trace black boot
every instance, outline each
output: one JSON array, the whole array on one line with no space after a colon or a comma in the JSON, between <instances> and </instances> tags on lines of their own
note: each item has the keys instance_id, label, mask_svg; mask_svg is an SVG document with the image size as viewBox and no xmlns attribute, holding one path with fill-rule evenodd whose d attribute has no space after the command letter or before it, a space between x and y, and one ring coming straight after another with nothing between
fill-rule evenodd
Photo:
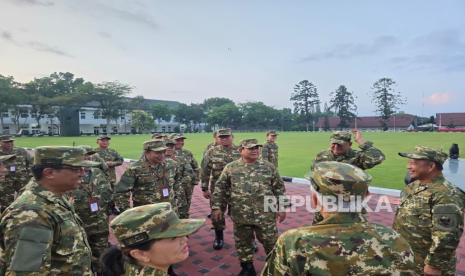
<instances>
[{"instance_id":1,"label":"black boot","mask_svg":"<svg viewBox=\"0 0 465 276\"><path fill-rule=\"evenodd\" d=\"M256 272L252 261L248 262L241 262L241 265L242 269L239 274L238 276L256 276Z\"/></svg>"},{"instance_id":2,"label":"black boot","mask_svg":"<svg viewBox=\"0 0 465 276\"><path fill-rule=\"evenodd\" d=\"M168 275L171 276L177 276L177 275L174 271L173 266L169 266L168 271Z\"/></svg>"},{"instance_id":3,"label":"black boot","mask_svg":"<svg viewBox=\"0 0 465 276\"><path fill-rule=\"evenodd\" d=\"M224 244L223 230L215 230L215 239L213 244L213 248L216 250L219 250L223 248Z\"/></svg>"}]
</instances>

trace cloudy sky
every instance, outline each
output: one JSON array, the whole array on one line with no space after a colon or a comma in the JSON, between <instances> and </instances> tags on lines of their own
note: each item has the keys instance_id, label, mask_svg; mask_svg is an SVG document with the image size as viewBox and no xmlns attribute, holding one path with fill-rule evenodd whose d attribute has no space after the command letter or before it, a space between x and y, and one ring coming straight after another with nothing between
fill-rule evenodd
<instances>
[{"instance_id":1,"label":"cloudy sky","mask_svg":"<svg viewBox=\"0 0 465 276\"><path fill-rule=\"evenodd\" d=\"M292 106L289 100L293 85L306 78L317 86L322 102L329 100L329 94L342 84L355 93L360 115L371 115L375 112L370 97L370 88L374 81L382 77L392 77L397 83L396 89L407 98L407 104L401 107L402 111L427 116L440 112L465 111L465 1L374 1L366 0L346 1L208 0L163 1L145 0L118 1L86 0L0 0L0 74L13 76L23 82L58 71L68 71L93 82L118 80L134 87L133 95L142 95L147 98L197 103L208 97L228 97L237 102L260 101L279 108Z\"/></svg>"}]
</instances>

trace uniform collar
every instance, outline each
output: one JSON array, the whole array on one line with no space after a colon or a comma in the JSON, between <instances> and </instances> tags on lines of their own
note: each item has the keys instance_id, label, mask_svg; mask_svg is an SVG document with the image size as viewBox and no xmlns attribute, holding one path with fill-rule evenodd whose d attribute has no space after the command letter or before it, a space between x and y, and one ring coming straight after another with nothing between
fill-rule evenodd
<instances>
[{"instance_id":1,"label":"uniform collar","mask_svg":"<svg viewBox=\"0 0 465 276\"><path fill-rule=\"evenodd\" d=\"M63 196L54 193L46 189L39 184L33 177L27 185L27 189L31 190L36 195L41 197L50 202L63 204L64 199ZM65 205L67 205L66 202Z\"/></svg>"},{"instance_id":2,"label":"uniform collar","mask_svg":"<svg viewBox=\"0 0 465 276\"><path fill-rule=\"evenodd\" d=\"M316 225L337 224L343 224L354 223L365 222L367 221L365 217L360 213L349 213L345 212L347 213L336 213L332 214L326 218L322 221L316 224Z\"/></svg>"}]
</instances>

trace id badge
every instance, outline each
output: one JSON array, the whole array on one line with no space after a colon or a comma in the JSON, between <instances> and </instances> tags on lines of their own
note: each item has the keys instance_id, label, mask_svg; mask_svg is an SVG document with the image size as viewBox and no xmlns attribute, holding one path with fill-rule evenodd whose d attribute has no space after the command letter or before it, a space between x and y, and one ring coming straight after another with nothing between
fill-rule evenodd
<instances>
[{"instance_id":1,"label":"id badge","mask_svg":"<svg viewBox=\"0 0 465 276\"><path fill-rule=\"evenodd\" d=\"M89 199L89 206L90 210L92 213L96 212L100 210L98 202L98 199L96 198L93 198Z\"/></svg>"},{"instance_id":2,"label":"id badge","mask_svg":"<svg viewBox=\"0 0 465 276\"><path fill-rule=\"evenodd\" d=\"M163 197L168 197L169 195L169 189L168 188L164 188L163 187L162 192Z\"/></svg>"},{"instance_id":3,"label":"id badge","mask_svg":"<svg viewBox=\"0 0 465 276\"><path fill-rule=\"evenodd\" d=\"M10 172L16 172L16 167L17 166L14 165L10 166Z\"/></svg>"}]
</instances>

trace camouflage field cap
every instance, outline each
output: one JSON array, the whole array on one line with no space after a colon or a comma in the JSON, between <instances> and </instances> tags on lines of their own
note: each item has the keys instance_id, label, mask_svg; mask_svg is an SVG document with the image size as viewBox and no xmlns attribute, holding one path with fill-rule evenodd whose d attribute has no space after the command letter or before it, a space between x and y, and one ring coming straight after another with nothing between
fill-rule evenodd
<instances>
[{"instance_id":1,"label":"camouflage field cap","mask_svg":"<svg viewBox=\"0 0 465 276\"><path fill-rule=\"evenodd\" d=\"M41 147L38 147L35 149L33 165L38 165L61 166L84 167L92 167L100 165L98 162L88 161L84 159L85 155L85 150L79 147L59 146L45 146Z\"/></svg>"},{"instance_id":2,"label":"camouflage field cap","mask_svg":"<svg viewBox=\"0 0 465 276\"><path fill-rule=\"evenodd\" d=\"M0 142L10 142L15 140L9 135L1 135L0 138Z\"/></svg>"},{"instance_id":3,"label":"camouflage field cap","mask_svg":"<svg viewBox=\"0 0 465 276\"><path fill-rule=\"evenodd\" d=\"M156 139L148 141L147 141L143 143L143 149L145 150L149 150L157 152L158 151L162 151L166 150L165 141L161 139Z\"/></svg>"},{"instance_id":4,"label":"camouflage field cap","mask_svg":"<svg viewBox=\"0 0 465 276\"><path fill-rule=\"evenodd\" d=\"M257 146L261 147L263 145L258 143L257 139L245 139L240 142L240 146L244 148L252 148Z\"/></svg>"},{"instance_id":5,"label":"camouflage field cap","mask_svg":"<svg viewBox=\"0 0 465 276\"><path fill-rule=\"evenodd\" d=\"M110 225L121 246L124 247L135 245L154 239L162 239L187 236L198 230L204 223L206 219L179 219L169 203L158 203L154 204L145 205L129 209L120 214L111 221Z\"/></svg>"},{"instance_id":6,"label":"camouflage field cap","mask_svg":"<svg viewBox=\"0 0 465 276\"><path fill-rule=\"evenodd\" d=\"M222 128L224 129L219 129L215 132L217 132L217 135L218 137L223 136L231 136L232 134L232 132L230 128Z\"/></svg>"},{"instance_id":7,"label":"camouflage field cap","mask_svg":"<svg viewBox=\"0 0 465 276\"><path fill-rule=\"evenodd\" d=\"M279 134L274 130L269 130L266 134L266 136L270 135L272 136L276 136Z\"/></svg>"},{"instance_id":8,"label":"camouflage field cap","mask_svg":"<svg viewBox=\"0 0 465 276\"><path fill-rule=\"evenodd\" d=\"M418 159L429 160L435 162L436 162L442 165L446 160L449 156L441 150L428 147L424 146L416 146L414 151L409 153L399 153L400 156L405 157L411 159Z\"/></svg>"},{"instance_id":9,"label":"camouflage field cap","mask_svg":"<svg viewBox=\"0 0 465 276\"><path fill-rule=\"evenodd\" d=\"M342 144L347 142L351 142L351 133L346 131L335 131L337 132L333 132L330 138L330 142L331 144L335 143L338 144Z\"/></svg>"},{"instance_id":10,"label":"camouflage field cap","mask_svg":"<svg viewBox=\"0 0 465 276\"><path fill-rule=\"evenodd\" d=\"M10 154L12 155L6 155L0 156L0 163L1 163L10 159L16 156L15 154Z\"/></svg>"},{"instance_id":11,"label":"camouflage field cap","mask_svg":"<svg viewBox=\"0 0 465 276\"><path fill-rule=\"evenodd\" d=\"M183 135L184 134L178 133L180 134L175 134L173 138L174 139L176 140L181 139L186 139L188 138Z\"/></svg>"},{"instance_id":12,"label":"camouflage field cap","mask_svg":"<svg viewBox=\"0 0 465 276\"><path fill-rule=\"evenodd\" d=\"M163 141L165 141L165 145L168 146L173 146L177 143L176 142L174 139L168 138Z\"/></svg>"},{"instance_id":13,"label":"camouflage field cap","mask_svg":"<svg viewBox=\"0 0 465 276\"><path fill-rule=\"evenodd\" d=\"M368 190L368 185L371 181L372 177L361 169L350 164L332 161L325 161L316 163L313 170L307 176L311 181L312 187L322 195L342 195L344 199L348 201L350 195L360 195L365 196Z\"/></svg>"},{"instance_id":14,"label":"camouflage field cap","mask_svg":"<svg viewBox=\"0 0 465 276\"><path fill-rule=\"evenodd\" d=\"M85 155L92 155L96 153L95 149L88 145L79 145L81 146L77 146L81 148L85 151Z\"/></svg>"},{"instance_id":15,"label":"camouflage field cap","mask_svg":"<svg viewBox=\"0 0 465 276\"><path fill-rule=\"evenodd\" d=\"M105 140L103 139L111 140L111 136L110 138L109 136L104 134L105 135L99 135L97 139L98 140Z\"/></svg>"},{"instance_id":16,"label":"camouflage field cap","mask_svg":"<svg viewBox=\"0 0 465 276\"><path fill-rule=\"evenodd\" d=\"M163 139L167 137L168 137L168 135L163 133L155 133L152 135L152 139Z\"/></svg>"}]
</instances>

